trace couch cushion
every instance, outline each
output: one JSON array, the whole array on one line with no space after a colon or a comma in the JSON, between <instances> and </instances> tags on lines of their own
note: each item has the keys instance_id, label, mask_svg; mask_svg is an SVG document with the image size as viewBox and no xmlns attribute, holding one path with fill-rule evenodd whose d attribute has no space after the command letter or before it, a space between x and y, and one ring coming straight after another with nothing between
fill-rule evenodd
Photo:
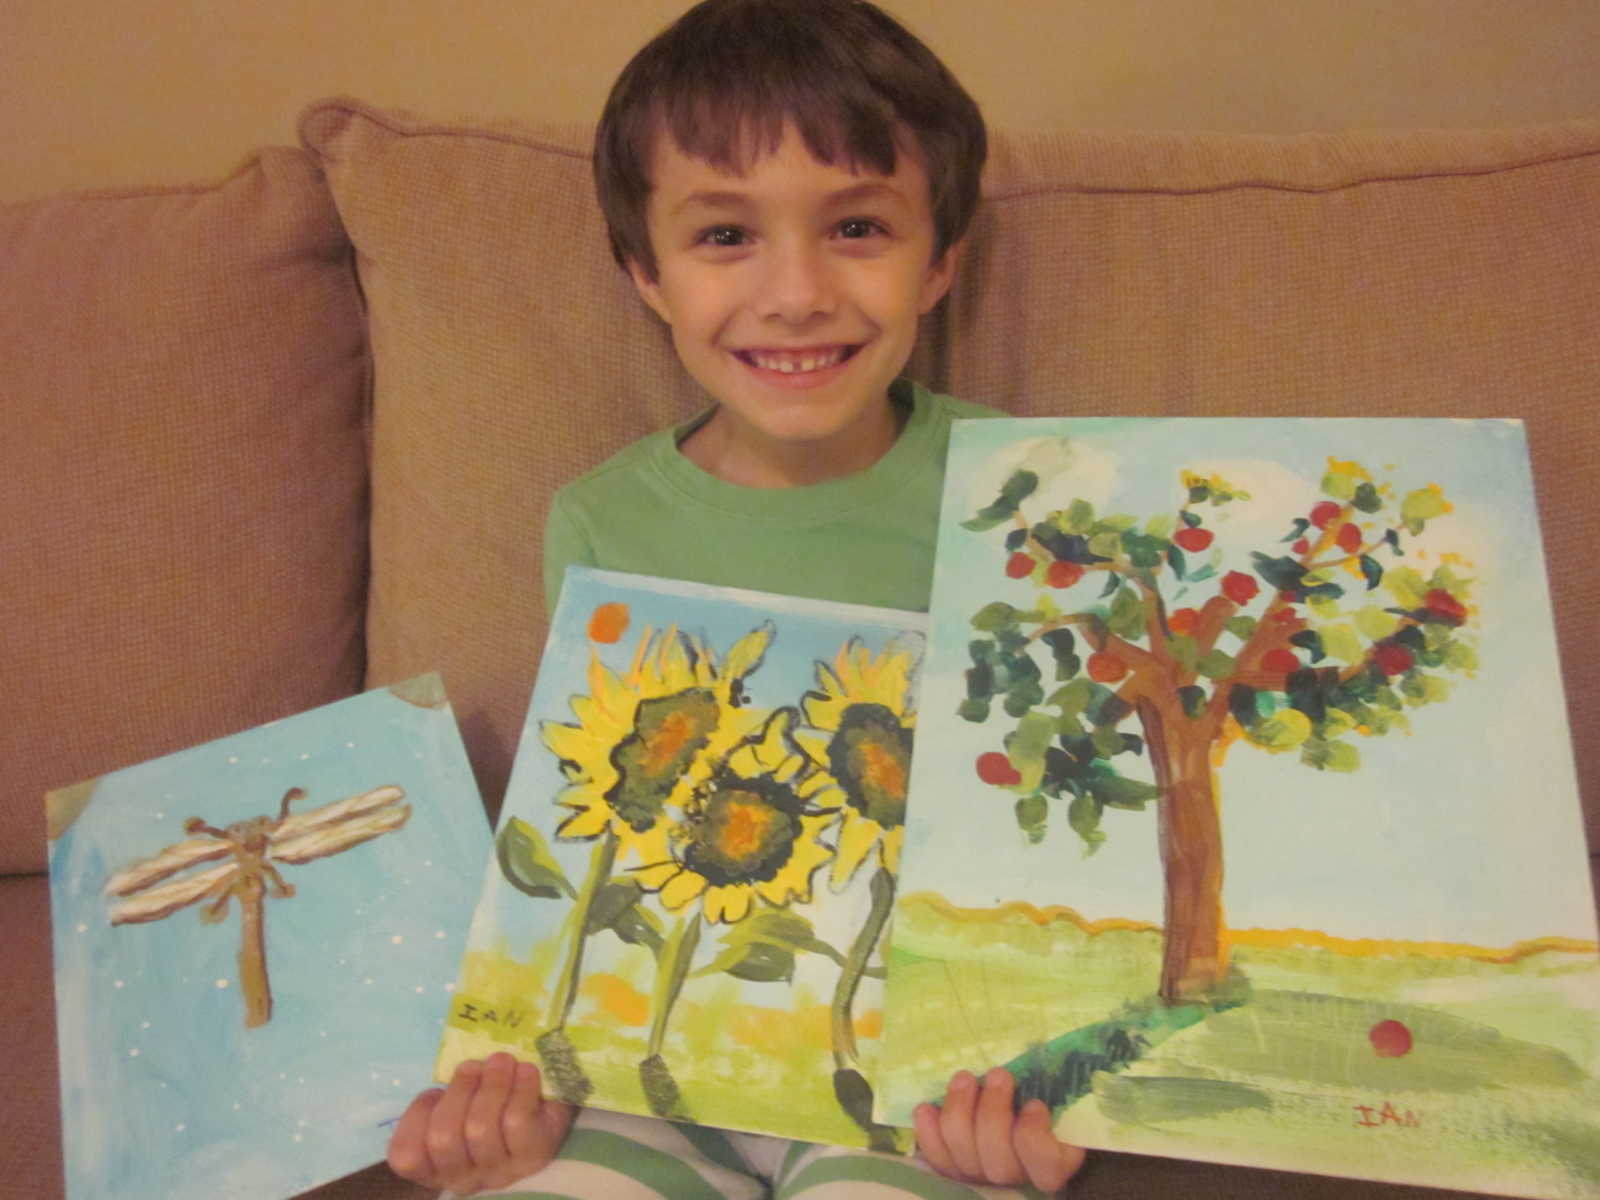
<instances>
[{"instance_id":1,"label":"couch cushion","mask_svg":"<svg viewBox=\"0 0 1600 1200\"><path fill-rule=\"evenodd\" d=\"M690 414L697 401L663 332L611 260L590 187L586 130L441 125L343 100L310 107L301 120L301 140L321 159L356 251L374 351L373 562L368 630L368 681L373 687L437 668L444 677L486 799L497 808L525 713L544 633L539 551L548 500L554 488L635 437Z\"/></svg>"},{"instance_id":2,"label":"couch cushion","mask_svg":"<svg viewBox=\"0 0 1600 1200\"><path fill-rule=\"evenodd\" d=\"M5 364L5 435L21 452L8 453L0 555L0 871L44 869L44 791L352 694L360 686L365 569L365 343L348 246L317 168L301 150L263 151L218 186L59 196L0 208L0 358Z\"/></svg>"},{"instance_id":3,"label":"couch cushion","mask_svg":"<svg viewBox=\"0 0 1600 1200\"><path fill-rule=\"evenodd\" d=\"M1600 424L1590 410L1600 379L1600 272L1600 121L1484 132L1316 135L1281 138L1210 135L998 134L967 262L950 300L928 321L911 370L933 386L1020 413L1521 416L1529 422L1568 679L1574 686L1600 672L1600 581L1585 562L1600 525L1589 497L1600 480ZM634 437L688 415L698 402L660 327L612 264L590 191L587 130L434 122L333 99L304 114L301 139L322 160L354 244L370 309L376 372L374 566L369 686L437 667L444 670L486 792L497 799L513 754L540 644L539 541L550 491ZM1600 842L1600 695L1570 688L1591 835Z\"/></svg>"}]
</instances>

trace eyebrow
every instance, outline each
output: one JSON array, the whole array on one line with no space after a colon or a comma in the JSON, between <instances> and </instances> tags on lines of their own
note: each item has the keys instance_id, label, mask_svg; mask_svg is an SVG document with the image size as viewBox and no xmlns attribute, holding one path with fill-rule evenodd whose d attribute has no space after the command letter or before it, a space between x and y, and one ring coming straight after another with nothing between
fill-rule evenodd
<instances>
[{"instance_id":1,"label":"eyebrow","mask_svg":"<svg viewBox=\"0 0 1600 1200\"><path fill-rule=\"evenodd\" d=\"M829 194L824 200L828 207L843 207L882 198L890 199L900 203L906 202L902 192L887 183L875 180L869 180ZM673 208L673 215L700 208L725 209L739 209L749 207L752 202L747 192L704 190L692 193Z\"/></svg>"}]
</instances>

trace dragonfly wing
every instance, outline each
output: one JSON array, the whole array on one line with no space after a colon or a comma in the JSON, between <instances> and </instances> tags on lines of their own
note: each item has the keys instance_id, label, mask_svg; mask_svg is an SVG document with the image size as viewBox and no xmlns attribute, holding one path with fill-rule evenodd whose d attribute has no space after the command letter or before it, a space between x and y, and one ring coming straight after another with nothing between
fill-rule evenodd
<instances>
[{"instance_id":1,"label":"dragonfly wing","mask_svg":"<svg viewBox=\"0 0 1600 1200\"><path fill-rule=\"evenodd\" d=\"M155 855L135 863L114 874L107 880L104 890L108 895L124 895L140 890L192 865L225 857L232 853L231 844L210 837L192 839L167 847Z\"/></svg>"},{"instance_id":2,"label":"dragonfly wing","mask_svg":"<svg viewBox=\"0 0 1600 1200\"><path fill-rule=\"evenodd\" d=\"M164 917L204 897L226 881L236 870L236 864L231 863L153 888L136 897L114 903L110 910L110 924L115 925L153 921Z\"/></svg>"},{"instance_id":3,"label":"dragonfly wing","mask_svg":"<svg viewBox=\"0 0 1600 1200\"><path fill-rule=\"evenodd\" d=\"M346 819L336 826L309 829L286 839L280 835L273 839L271 857L280 861L297 864L334 854L399 828L408 820L411 810L410 805L402 804Z\"/></svg>"},{"instance_id":4,"label":"dragonfly wing","mask_svg":"<svg viewBox=\"0 0 1600 1200\"><path fill-rule=\"evenodd\" d=\"M309 831L344 822L348 819L398 804L405 796L404 789L396 785L385 785L370 791L327 804L321 807L290 815L280 822L273 836L274 842L296 837Z\"/></svg>"}]
</instances>

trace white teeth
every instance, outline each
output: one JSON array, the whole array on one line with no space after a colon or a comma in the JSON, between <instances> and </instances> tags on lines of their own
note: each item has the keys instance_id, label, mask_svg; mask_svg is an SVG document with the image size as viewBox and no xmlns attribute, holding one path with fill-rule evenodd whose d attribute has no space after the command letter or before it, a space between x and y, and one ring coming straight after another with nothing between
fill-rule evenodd
<instances>
[{"instance_id":1,"label":"white teeth","mask_svg":"<svg viewBox=\"0 0 1600 1200\"><path fill-rule=\"evenodd\" d=\"M749 359L758 367L787 374L815 371L833 366L842 361L845 355L843 348L797 354L754 351L748 353Z\"/></svg>"}]
</instances>

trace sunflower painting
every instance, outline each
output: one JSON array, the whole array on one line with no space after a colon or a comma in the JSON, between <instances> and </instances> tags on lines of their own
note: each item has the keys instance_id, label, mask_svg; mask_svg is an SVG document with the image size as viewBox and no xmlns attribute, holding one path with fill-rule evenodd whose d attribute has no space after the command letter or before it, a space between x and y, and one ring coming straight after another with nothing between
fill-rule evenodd
<instances>
[{"instance_id":1,"label":"sunflower painting","mask_svg":"<svg viewBox=\"0 0 1600 1200\"><path fill-rule=\"evenodd\" d=\"M439 1056L440 1079L462 1060L504 1049L542 1065L548 1090L572 1101L784 1136L893 1150L905 1147L903 1133L873 1121L868 1070L882 1027L883 939L893 903L915 722L914 685L923 650L923 616L572 568L552 624Z\"/></svg>"}]
</instances>

